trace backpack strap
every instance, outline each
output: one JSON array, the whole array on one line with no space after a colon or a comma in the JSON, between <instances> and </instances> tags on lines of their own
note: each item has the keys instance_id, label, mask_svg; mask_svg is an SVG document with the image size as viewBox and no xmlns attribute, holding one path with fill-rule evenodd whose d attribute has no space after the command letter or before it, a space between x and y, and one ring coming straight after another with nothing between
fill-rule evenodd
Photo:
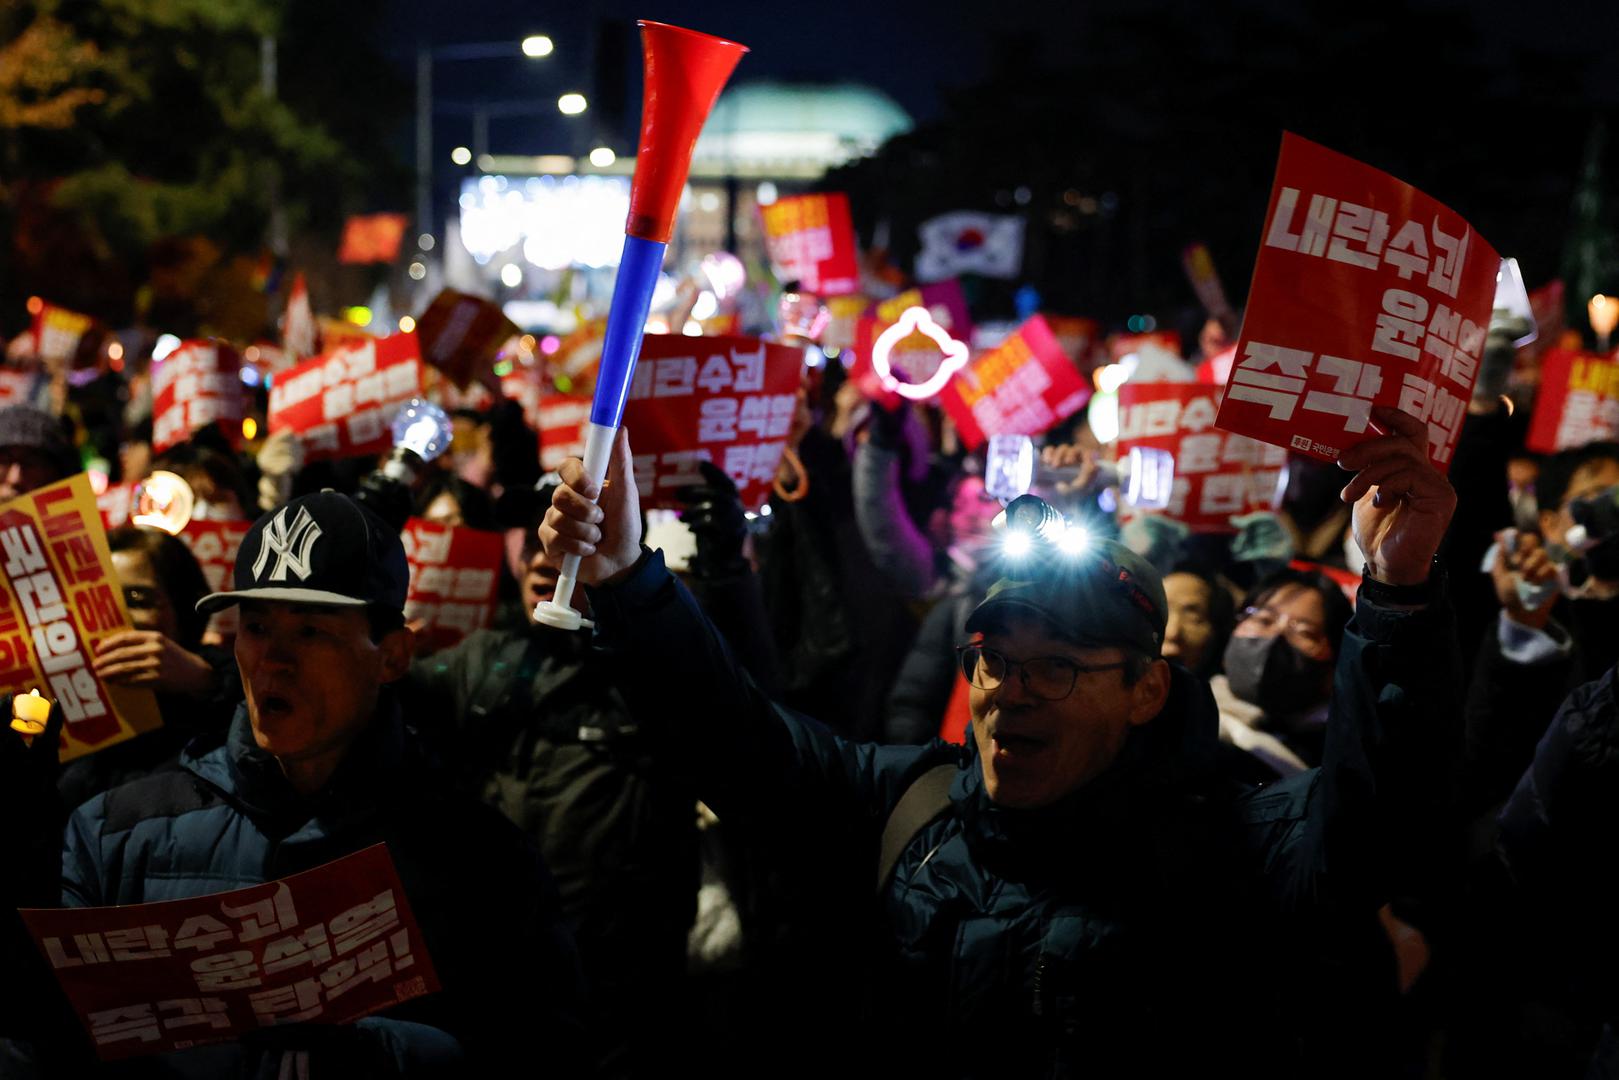
<instances>
[{"instance_id":1,"label":"backpack strap","mask_svg":"<svg viewBox=\"0 0 1619 1080\"><path fill-rule=\"evenodd\" d=\"M886 887L904 850L920 831L950 807L949 790L959 767L952 762L932 767L918 777L905 789L886 820L882 834L876 888L880 892Z\"/></svg>"}]
</instances>

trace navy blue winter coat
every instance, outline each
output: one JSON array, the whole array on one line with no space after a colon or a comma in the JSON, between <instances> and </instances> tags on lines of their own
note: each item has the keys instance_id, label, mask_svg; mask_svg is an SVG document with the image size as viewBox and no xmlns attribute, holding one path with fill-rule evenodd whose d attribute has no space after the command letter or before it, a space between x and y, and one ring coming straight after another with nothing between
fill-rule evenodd
<instances>
[{"instance_id":1,"label":"navy blue winter coat","mask_svg":"<svg viewBox=\"0 0 1619 1080\"><path fill-rule=\"evenodd\" d=\"M1134 733L1111 770L1053 807L1019 812L990 803L972 747L859 745L770 702L748 681L686 593L651 552L623 584L591 590L600 642L621 652L630 704L662 732L663 751L691 770L699 795L727 822L741 822L766 835L815 882L870 897L883 825L905 788L935 764L955 764L950 810L914 835L880 897L874 936L850 926L843 934L879 955L862 1038L848 1034L859 1010L850 1001L826 1002L829 1029L793 1048L794 1063L814 1055L898 1069L916 1076L1022 1076L1216 1074L1224 1066L1251 1076L1363 1072L1379 1035L1346 974L1360 973L1358 937L1438 820L1446 793L1440 761L1457 736L1458 665L1448 606L1385 611L1363 597L1340 651L1325 766L1261 790L1234 786L1216 771L1217 717L1208 688L1178 669L1165 711Z\"/></svg>"},{"instance_id":2,"label":"navy blue winter coat","mask_svg":"<svg viewBox=\"0 0 1619 1080\"><path fill-rule=\"evenodd\" d=\"M311 1032L312 1066L320 1069L322 1053L340 1055L324 1064L352 1075L493 1075L517 1057L545 1059L552 1075L569 1075L579 1052L577 1025L578 972L572 944L561 923L554 888L530 842L497 813L452 791L405 727L387 694L376 720L350 749L325 789L304 799L290 787L275 760L255 746L245 706L239 707L226 742L196 757L188 749L177 771L159 773L95 797L69 817L64 838L62 896L63 906L130 904L219 893L295 874L381 842L392 856L443 989L363 1021L332 1044L329 1030ZM281 1050L231 1044L131 1062L116 1075L204 1077L275 1075ZM302 1046L298 1034L283 1035L281 1045Z\"/></svg>"}]
</instances>

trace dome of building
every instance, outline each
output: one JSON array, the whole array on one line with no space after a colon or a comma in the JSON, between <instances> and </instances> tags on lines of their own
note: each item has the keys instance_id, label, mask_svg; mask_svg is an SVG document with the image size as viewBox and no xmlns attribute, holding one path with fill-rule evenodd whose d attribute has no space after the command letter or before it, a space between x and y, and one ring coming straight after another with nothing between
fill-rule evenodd
<instances>
[{"instance_id":1,"label":"dome of building","mask_svg":"<svg viewBox=\"0 0 1619 1080\"><path fill-rule=\"evenodd\" d=\"M874 152L887 138L912 130L912 120L892 98L868 86L853 83L803 84L762 81L741 84L723 94L710 114L693 156L693 175L767 176L816 178L832 167Z\"/></svg>"}]
</instances>

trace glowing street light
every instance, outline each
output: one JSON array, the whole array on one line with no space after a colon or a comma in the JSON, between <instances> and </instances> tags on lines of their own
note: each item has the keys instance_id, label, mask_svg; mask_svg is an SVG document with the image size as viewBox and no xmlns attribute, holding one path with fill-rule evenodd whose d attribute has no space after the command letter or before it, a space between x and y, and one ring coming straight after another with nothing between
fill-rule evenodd
<instances>
[{"instance_id":1,"label":"glowing street light","mask_svg":"<svg viewBox=\"0 0 1619 1080\"><path fill-rule=\"evenodd\" d=\"M557 103L559 111L565 115L572 116L584 113L589 105L583 94L575 92L571 92L560 96Z\"/></svg>"},{"instance_id":2,"label":"glowing street light","mask_svg":"<svg viewBox=\"0 0 1619 1080\"><path fill-rule=\"evenodd\" d=\"M450 156L453 163L459 166L465 166L471 162L472 156L470 149L464 146L457 146L452 151Z\"/></svg>"},{"instance_id":3,"label":"glowing street light","mask_svg":"<svg viewBox=\"0 0 1619 1080\"><path fill-rule=\"evenodd\" d=\"M616 160L616 153L610 148L603 145L592 150L589 155L590 164L597 168L606 168L612 166Z\"/></svg>"},{"instance_id":4,"label":"glowing street light","mask_svg":"<svg viewBox=\"0 0 1619 1080\"><path fill-rule=\"evenodd\" d=\"M532 35L523 39L521 45L523 53L527 56L533 58L541 58L551 55L554 49L554 44L551 38L545 35Z\"/></svg>"},{"instance_id":5,"label":"glowing street light","mask_svg":"<svg viewBox=\"0 0 1619 1080\"><path fill-rule=\"evenodd\" d=\"M507 263L500 272L500 278L503 284L510 288L516 288L522 283L523 275L521 268L514 263Z\"/></svg>"}]
</instances>

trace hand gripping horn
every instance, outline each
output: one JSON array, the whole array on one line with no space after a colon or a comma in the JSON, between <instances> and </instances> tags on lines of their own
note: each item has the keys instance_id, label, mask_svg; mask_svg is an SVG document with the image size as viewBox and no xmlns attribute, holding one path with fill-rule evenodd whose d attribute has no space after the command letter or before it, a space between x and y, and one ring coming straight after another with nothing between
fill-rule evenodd
<instances>
[{"instance_id":1,"label":"hand gripping horn","mask_svg":"<svg viewBox=\"0 0 1619 1080\"><path fill-rule=\"evenodd\" d=\"M623 250L609 310L583 460L587 477L597 485L603 480L640 349L650 304L698 136L724 84L747 49L738 43L658 22L638 20L642 35L644 74L642 125ZM587 624L570 605L581 557L565 555L553 600L539 603L534 616L539 623L570 630Z\"/></svg>"}]
</instances>

